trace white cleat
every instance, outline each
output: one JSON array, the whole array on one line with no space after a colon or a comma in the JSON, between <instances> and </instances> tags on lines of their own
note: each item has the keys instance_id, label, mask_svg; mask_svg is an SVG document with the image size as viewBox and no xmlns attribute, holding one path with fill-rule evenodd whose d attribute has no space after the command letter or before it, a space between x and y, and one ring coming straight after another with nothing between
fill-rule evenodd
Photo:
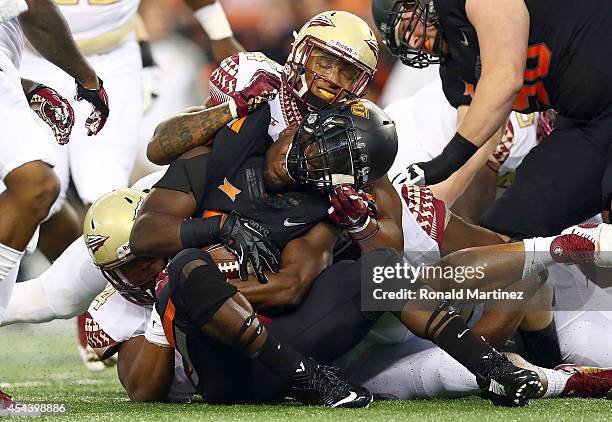
<instances>
[{"instance_id":1,"label":"white cleat","mask_svg":"<svg viewBox=\"0 0 612 422\"><path fill-rule=\"evenodd\" d=\"M551 244L550 251L553 258L556 262L571 264L576 264L592 262L599 267L607 268L612 266L612 225L603 223L585 223L579 225L573 226L563 231L561 235L555 238Z\"/></svg>"}]
</instances>

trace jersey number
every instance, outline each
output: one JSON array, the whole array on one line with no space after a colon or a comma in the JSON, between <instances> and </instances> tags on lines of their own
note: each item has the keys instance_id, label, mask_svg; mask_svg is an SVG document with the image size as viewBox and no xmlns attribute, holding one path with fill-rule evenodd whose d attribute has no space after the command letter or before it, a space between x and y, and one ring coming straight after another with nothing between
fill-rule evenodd
<instances>
[{"instance_id":1,"label":"jersey number","mask_svg":"<svg viewBox=\"0 0 612 422\"><path fill-rule=\"evenodd\" d=\"M551 57L551 51L545 44L541 43L528 47L527 58L528 62L527 67L524 73L524 83L512 108L518 111L527 111L530 107L530 98L536 97L536 104L547 107L550 103L548 94L543 84L543 79L548 75ZM535 66L529 66L530 62L535 62Z\"/></svg>"},{"instance_id":2,"label":"jersey number","mask_svg":"<svg viewBox=\"0 0 612 422\"><path fill-rule=\"evenodd\" d=\"M116 293L116 290L109 284L102 293L99 294L94 300L96 303L93 308L93 309L97 311L108 299L111 296L115 293Z\"/></svg>"}]
</instances>

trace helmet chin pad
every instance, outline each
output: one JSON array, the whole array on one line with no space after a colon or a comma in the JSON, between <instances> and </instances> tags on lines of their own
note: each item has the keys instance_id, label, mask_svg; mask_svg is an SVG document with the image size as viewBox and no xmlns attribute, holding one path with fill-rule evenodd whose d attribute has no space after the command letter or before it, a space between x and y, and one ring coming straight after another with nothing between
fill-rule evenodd
<instances>
[{"instance_id":1,"label":"helmet chin pad","mask_svg":"<svg viewBox=\"0 0 612 422\"><path fill-rule=\"evenodd\" d=\"M156 297L154 291L154 281L151 286L150 283L145 283L145 285L137 286L132 285L126 277L116 268L114 269L101 269L101 271L104 276L115 289L118 292L127 300L138 305L151 305L155 303Z\"/></svg>"}]
</instances>

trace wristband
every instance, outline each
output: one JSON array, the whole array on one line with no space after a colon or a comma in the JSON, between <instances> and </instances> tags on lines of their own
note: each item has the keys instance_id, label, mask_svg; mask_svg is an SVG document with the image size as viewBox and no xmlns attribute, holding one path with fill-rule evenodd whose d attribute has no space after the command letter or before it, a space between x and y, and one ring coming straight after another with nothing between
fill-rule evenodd
<instances>
[{"instance_id":1,"label":"wristband","mask_svg":"<svg viewBox=\"0 0 612 422\"><path fill-rule=\"evenodd\" d=\"M366 236L362 238L354 238L352 239L358 242L365 241L366 241L372 238L379 232L380 228L380 224L378 220L376 218L376 226L374 231Z\"/></svg>"},{"instance_id":2,"label":"wristband","mask_svg":"<svg viewBox=\"0 0 612 422\"><path fill-rule=\"evenodd\" d=\"M214 3L201 8L194 12L194 15L201 25L207 34L211 41L215 41L234 36L233 35L232 30L222 7L218 0Z\"/></svg>"},{"instance_id":3,"label":"wristband","mask_svg":"<svg viewBox=\"0 0 612 422\"><path fill-rule=\"evenodd\" d=\"M152 67L157 66L153 56L150 44L148 41L139 41L139 45L140 49L143 68Z\"/></svg>"},{"instance_id":4,"label":"wristband","mask_svg":"<svg viewBox=\"0 0 612 422\"><path fill-rule=\"evenodd\" d=\"M147 341L158 346L166 348L172 347L166 338L161 319L157 311L155 306L153 306L151 314L147 326L145 330L144 336Z\"/></svg>"},{"instance_id":5,"label":"wristband","mask_svg":"<svg viewBox=\"0 0 612 422\"><path fill-rule=\"evenodd\" d=\"M368 215L365 221L361 226L347 229L348 232L352 234L356 234L362 231L367 227L371 220L370 216Z\"/></svg>"},{"instance_id":6,"label":"wristband","mask_svg":"<svg viewBox=\"0 0 612 422\"><path fill-rule=\"evenodd\" d=\"M211 244L215 240L217 239L221 222L221 217L215 216L216 217L205 218L194 218L184 220L180 228L180 237L183 248L196 248Z\"/></svg>"},{"instance_id":7,"label":"wristband","mask_svg":"<svg viewBox=\"0 0 612 422\"><path fill-rule=\"evenodd\" d=\"M425 174L425 183L429 185L439 183L445 180L468 161L477 151L478 147L465 138L457 132L451 140L443 150L442 153L427 163L423 163L422 168Z\"/></svg>"}]
</instances>

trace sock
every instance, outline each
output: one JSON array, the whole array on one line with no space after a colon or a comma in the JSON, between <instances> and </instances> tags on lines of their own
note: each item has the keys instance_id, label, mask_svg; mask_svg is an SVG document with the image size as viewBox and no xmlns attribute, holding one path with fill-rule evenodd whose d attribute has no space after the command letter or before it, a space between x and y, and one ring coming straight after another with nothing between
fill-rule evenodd
<instances>
[{"instance_id":1,"label":"sock","mask_svg":"<svg viewBox=\"0 0 612 422\"><path fill-rule=\"evenodd\" d=\"M525 251L525 259L522 277L524 279L530 277L531 275L538 274L545 270L547 267L555 263L550 253L550 245L555 238L554 236L543 238L540 237L523 240Z\"/></svg>"},{"instance_id":2,"label":"sock","mask_svg":"<svg viewBox=\"0 0 612 422\"><path fill-rule=\"evenodd\" d=\"M18 251L0 243L0 282L6 278L8 274L12 269L18 265L25 251Z\"/></svg>"},{"instance_id":3,"label":"sock","mask_svg":"<svg viewBox=\"0 0 612 422\"><path fill-rule=\"evenodd\" d=\"M273 335L268 330L268 336L258 353L256 358L266 367L275 372L285 375L293 375L303 362L304 358L302 355L289 346L282 344L274 339Z\"/></svg>"},{"instance_id":4,"label":"sock","mask_svg":"<svg viewBox=\"0 0 612 422\"><path fill-rule=\"evenodd\" d=\"M555 397L560 396L563 392L568 381L572 374L552 369L544 368L539 368L545 375L547 379L548 383L547 389L542 398Z\"/></svg>"},{"instance_id":5,"label":"sock","mask_svg":"<svg viewBox=\"0 0 612 422\"><path fill-rule=\"evenodd\" d=\"M528 331L518 330L523 342L524 350L524 356L526 360L535 365L546 368L553 368L562 363L555 321L554 318L547 327L538 331Z\"/></svg>"},{"instance_id":6,"label":"sock","mask_svg":"<svg viewBox=\"0 0 612 422\"><path fill-rule=\"evenodd\" d=\"M494 349L471 331L465 322L459 317L453 317L450 321L439 333L436 340L436 344L475 375L483 374L483 357L492 353L496 353Z\"/></svg>"}]
</instances>

